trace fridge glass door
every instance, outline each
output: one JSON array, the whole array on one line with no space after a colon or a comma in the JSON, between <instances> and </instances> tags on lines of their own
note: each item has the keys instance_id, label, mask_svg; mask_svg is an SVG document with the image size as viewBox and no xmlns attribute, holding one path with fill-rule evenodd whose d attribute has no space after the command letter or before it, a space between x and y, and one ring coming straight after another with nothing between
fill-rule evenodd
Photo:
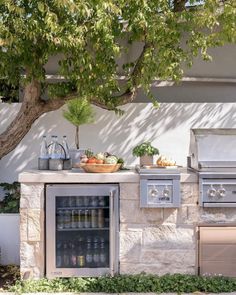
<instances>
[{"instance_id":1,"label":"fridge glass door","mask_svg":"<svg viewBox=\"0 0 236 295\"><path fill-rule=\"evenodd\" d=\"M109 274L113 275L118 269L117 255L118 251L118 229L119 225L118 214L118 185L84 184L76 185L62 184L60 185L48 185L46 188L46 272L48 278L60 277L83 276L97 276Z\"/></svg>"},{"instance_id":2,"label":"fridge glass door","mask_svg":"<svg viewBox=\"0 0 236 295\"><path fill-rule=\"evenodd\" d=\"M56 268L109 268L109 225L110 221L109 200L109 196L85 196L78 196L72 195L70 196L56 196L55 200L56 204L56 243L55 247L56 257Z\"/></svg>"}]
</instances>

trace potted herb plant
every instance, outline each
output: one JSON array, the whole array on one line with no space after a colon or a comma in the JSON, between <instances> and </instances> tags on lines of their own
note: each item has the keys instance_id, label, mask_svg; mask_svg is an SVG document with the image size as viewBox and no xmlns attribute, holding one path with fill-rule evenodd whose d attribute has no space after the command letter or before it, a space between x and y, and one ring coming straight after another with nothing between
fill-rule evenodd
<instances>
[{"instance_id":1,"label":"potted herb plant","mask_svg":"<svg viewBox=\"0 0 236 295\"><path fill-rule=\"evenodd\" d=\"M84 124L88 124L94 122L95 113L89 101L86 98L80 99L77 98L72 100L68 101L67 105L67 109L63 113L64 118L66 119L75 126L75 143L76 149L70 149L70 155L72 159L72 167L78 167L78 166L80 162L80 157L84 152L85 151L80 149L79 131L79 127Z\"/></svg>"},{"instance_id":2,"label":"potted herb plant","mask_svg":"<svg viewBox=\"0 0 236 295\"><path fill-rule=\"evenodd\" d=\"M147 141L149 142L144 142L134 148L132 152L134 156L139 157L140 157L140 166L148 166L153 165L153 156L155 155L159 155L159 150L151 145L151 142Z\"/></svg>"}]
</instances>

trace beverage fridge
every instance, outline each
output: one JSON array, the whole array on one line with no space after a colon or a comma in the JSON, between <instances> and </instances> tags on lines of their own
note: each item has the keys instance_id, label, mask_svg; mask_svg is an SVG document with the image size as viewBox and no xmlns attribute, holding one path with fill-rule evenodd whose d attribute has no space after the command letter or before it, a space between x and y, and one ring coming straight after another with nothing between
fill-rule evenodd
<instances>
[{"instance_id":1,"label":"beverage fridge","mask_svg":"<svg viewBox=\"0 0 236 295\"><path fill-rule=\"evenodd\" d=\"M61 277L88 277L106 275L108 274L113 275L118 271L118 263L119 251L118 247L119 225L119 216L118 212L119 196L119 189L118 185L100 184L51 184L46 186L46 274L48 278Z\"/></svg>"}]
</instances>

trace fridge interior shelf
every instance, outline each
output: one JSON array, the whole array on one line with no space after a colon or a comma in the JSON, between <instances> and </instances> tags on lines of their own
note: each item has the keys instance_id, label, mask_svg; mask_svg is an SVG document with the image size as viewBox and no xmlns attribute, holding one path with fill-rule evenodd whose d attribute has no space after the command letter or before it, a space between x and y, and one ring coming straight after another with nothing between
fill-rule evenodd
<instances>
[{"instance_id":1,"label":"fridge interior shelf","mask_svg":"<svg viewBox=\"0 0 236 295\"><path fill-rule=\"evenodd\" d=\"M58 207L57 210L75 210L82 209L80 210L95 209L109 209L109 207L107 206L96 206L98 207L92 206L75 206L73 207Z\"/></svg>"},{"instance_id":2,"label":"fridge interior shelf","mask_svg":"<svg viewBox=\"0 0 236 295\"><path fill-rule=\"evenodd\" d=\"M109 230L109 227L105 227L107 228L77 228L61 229L57 229L57 232L61 232L74 231L86 231L101 230Z\"/></svg>"}]
</instances>

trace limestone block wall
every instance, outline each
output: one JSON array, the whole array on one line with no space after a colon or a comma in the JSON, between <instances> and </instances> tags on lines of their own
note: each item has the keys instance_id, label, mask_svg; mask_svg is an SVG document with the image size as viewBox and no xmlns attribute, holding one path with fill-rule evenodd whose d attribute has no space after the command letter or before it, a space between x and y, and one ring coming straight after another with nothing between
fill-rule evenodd
<instances>
[{"instance_id":1,"label":"limestone block wall","mask_svg":"<svg viewBox=\"0 0 236 295\"><path fill-rule=\"evenodd\" d=\"M155 208L151 209L139 207L139 185L136 183L127 183L125 184L120 184L120 273L138 273L143 272L159 274L172 273L189 273L194 274L196 270L196 243L195 230L198 219L198 212L199 208L197 204L198 198L198 183L181 183L182 206L178 209L174 208Z\"/></svg>"},{"instance_id":2,"label":"limestone block wall","mask_svg":"<svg viewBox=\"0 0 236 295\"><path fill-rule=\"evenodd\" d=\"M30 183L31 184L22 183L21 186L20 216L20 258L21 274L24 279L30 278L34 278L36 279L44 277L45 273L45 242L44 233L45 235L44 226L45 228L44 219L45 221L44 214L44 184Z\"/></svg>"},{"instance_id":3,"label":"limestone block wall","mask_svg":"<svg viewBox=\"0 0 236 295\"><path fill-rule=\"evenodd\" d=\"M196 227L202 223L208 223L217 225L218 223L236 224L236 208L201 208L198 204L198 183L191 183L187 182L181 183L181 208L156 208L150 209L144 208L140 208L139 201L139 182L132 183L120 183L120 250L119 257L121 274L130 274L143 272L161 275L168 273L188 273L192 274L196 273L197 267L197 250ZM20 249L20 255L21 273L23 278L32 278L37 279L45 276L45 219L44 204L45 200L44 191L44 183L21 183L21 190L20 219L20 234L21 238Z\"/></svg>"},{"instance_id":4,"label":"limestone block wall","mask_svg":"<svg viewBox=\"0 0 236 295\"><path fill-rule=\"evenodd\" d=\"M181 207L177 209L173 208L168 209L160 208L153 209L139 208L139 185L136 183L125 183L120 184L120 273L138 273L143 272L156 274L160 275L168 273L184 273L195 274L197 270L197 243L196 230L198 225L204 224L218 225L224 223L236 225L236 208L203 208L198 206L198 183L187 183L181 183Z\"/></svg>"}]
</instances>

